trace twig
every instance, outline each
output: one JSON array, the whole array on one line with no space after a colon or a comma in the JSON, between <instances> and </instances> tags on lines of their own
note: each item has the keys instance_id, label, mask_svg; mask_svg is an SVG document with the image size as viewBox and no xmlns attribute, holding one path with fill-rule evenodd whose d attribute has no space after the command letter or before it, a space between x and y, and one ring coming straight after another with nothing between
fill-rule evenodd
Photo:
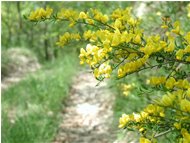
<instances>
[{"instance_id":1,"label":"twig","mask_svg":"<svg viewBox=\"0 0 190 143\"><path fill-rule=\"evenodd\" d=\"M170 129L168 130L155 135L154 138L156 138L166 134L172 131L172 129Z\"/></svg>"}]
</instances>

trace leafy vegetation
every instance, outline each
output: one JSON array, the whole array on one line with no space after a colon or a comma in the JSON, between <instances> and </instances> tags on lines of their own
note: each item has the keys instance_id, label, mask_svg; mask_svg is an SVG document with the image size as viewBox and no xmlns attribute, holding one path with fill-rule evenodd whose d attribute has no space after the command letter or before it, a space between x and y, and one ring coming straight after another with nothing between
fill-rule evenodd
<instances>
[{"instance_id":1,"label":"leafy vegetation","mask_svg":"<svg viewBox=\"0 0 190 143\"><path fill-rule=\"evenodd\" d=\"M73 27L78 24L87 25L94 28L87 28L83 33L71 33L67 32L58 38L60 39L56 43L57 46L63 47L71 41L76 40L86 41L88 43L86 48L81 48L79 57L80 57L80 64L88 64L92 70L95 78L101 82L106 78L115 77L118 79L126 78L132 74L137 73L141 76L141 71L143 71L156 69L163 72L156 73L146 78L146 81L142 80L144 83L143 87L145 91L142 95L151 92L157 92L152 99L147 97L149 101L141 111L130 114L122 114L119 120L119 128L138 131L141 136L139 141L142 143L147 143L156 142L159 137L173 132L174 136L175 142L181 142L185 143L190 140L189 125L190 101L189 102L190 92L189 72L190 56L189 57L190 49L190 31L183 31L180 21L173 21L170 16L166 16L162 17L161 29L159 33L153 34L144 31L141 26L142 20L133 16L131 7L123 9L116 9L111 12L111 14L105 14L97 9L91 9L87 11L78 12L77 10L67 9L63 9L56 13L52 9L47 7L46 9L40 8L30 13L28 20L32 22L39 22L52 20L57 22L64 21L69 21L69 27ZM129 89L131 85L124 85L124 88ZM186 19L188 19L189 14L185 12ZM126 90L123 94L129 94ZM181 67L179 70L179 64Z\"/></svg>"},{"instance_id":2,"label":"leafy vegetation","mask_svg":"<svg viewBox=\"0 0 190 143\"><path fill-rule=\"evenodd\" d=\"M52 62L47 64L40 70L33 74L27 76L27 78L3 92L2 99L2 142L7 143L23 143L46 142L51 142L55 134L59 124L61 111L63 107L63 104L68 95L70 85L72 84L72 77L76 72L78 68L78 62L76 54L67 54L64 58L58 59Z\"/></svg>"},{"instance_id":3,"label":"leafy vegetation","mask_svg":"<svg viewBox=\"0 0 190 143\"><path fill-rule=\"evenodd\" d=\"M59 120L59 112L61 108L61 101L67 97L72 76L77 72L77 56L79 55L81 64L85 63L89 65L96 79L101 82L107 78L111 78L110 86L116 95L114 111L117 119L120 117L119 122L119 127L127 131L135 131L139 133L140 143L169 142L189 143L190 139L189 112L190 114L190 81L189 83L190 69L190 31L189 21L190 13L190 6L189 2L84 2L2 2L2 40L3 60L2 69L5 76L8 71L6 64L11 62L6 51L11 47L26 47L33 51L43 65L42 69L34 74L30 75L23 81L3 92L2 103L2 118L3 124L2 129L3 133L2 138L3 142L7 143L28 142L51 142L55 133ZM138 17L138 9L125 8L128 6L141 7L143 3L145 12ZM17 32L13 29L19 29ZM13 15L17 12L17 16ZM58 46L63 48L58 49Z\"/></svg>"}]
</instances>

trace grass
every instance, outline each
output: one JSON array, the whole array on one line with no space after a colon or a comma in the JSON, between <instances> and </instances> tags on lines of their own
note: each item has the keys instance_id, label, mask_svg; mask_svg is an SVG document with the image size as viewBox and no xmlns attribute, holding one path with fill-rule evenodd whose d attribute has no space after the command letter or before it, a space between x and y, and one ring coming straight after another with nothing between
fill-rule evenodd
<instances>
[{"instance_id":1,"label":"grass","mask_svg":"<svg viewBox=\"0 0 190 143\"><path fill-rule=\"evenodd\" d=\"M73 75L77 73L78 62L77 55L73 54L68 54L63 58L55 61L51 63L47 64L40 70L35 73L30 75L24 80L6 90L2 94L2 137L1 141L4 143L47 143L52 141L56 133L61 117L60 115L63 108L63 103L67 97L69 92L70 85L72 84L72 79Z\"/></svg>"}]
</instances>

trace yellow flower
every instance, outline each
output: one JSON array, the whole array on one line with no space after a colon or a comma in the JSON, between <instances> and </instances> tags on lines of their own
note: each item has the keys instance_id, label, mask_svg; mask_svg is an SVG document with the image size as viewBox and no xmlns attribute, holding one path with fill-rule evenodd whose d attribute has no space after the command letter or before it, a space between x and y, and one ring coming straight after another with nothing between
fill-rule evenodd
<instances>
[{"instance_id":1,"label":"yellow flower","mask_svg":"<svg viewBox=\"0 0 190 143\"><path fill-rule=\"evenodd\" d=\"M190 40L190 33L189 31L186 35L185 37L184 35L185 40L189 42Z\"/></svg>"},{"instance_id":2,"label":"yellow flower","mask_svg":"<svg viewBox=\"0 0 190 143\"><path fill-rule=\"evenodd\" d=\"M95 24L94 23L94 20L92 19L87 19L87 22L91 25Z\"/></svg>"},{"instance_id":3,"label":"yellow flower","mask_svg":"<svg viewBox=\"0 0 190 143\"><path fill-rule=\"evenodd\" d=\"M78 41L79 39L80 41L80 37L81 38L79 34L71 34L67 32L65 33L61 36L59 36L59 40L60 41L56 42L56 45L63 47L65 47L63 46L69 42L69 41L73 39Z\"/></svg>"},{"instance_id":4,"label":"yellow flower","mask_svg":"<svg viewBox=\"0 0 190 143\"><path fill-rule=\"evenodd\" d=\"M50 17L53 12L53 9L52 9L48 7L46 9L40 8L35 11L31 12L28 18L29 20L33 21L34 19L34 21L43 19L47 18L51 18Z\"/></svg>"},{"instance_id":5,"label":"yellow flower","mask_svg":"<svg viewBox=\"0 0 190 143\"><path fill-rule=\"evenodd\" d=\"M168 89L172 89L174 86L176 82L176 80L172 77L170 77L170 78L166 80L165 87Z\"/></svg>"},{"instance_id":6,"label":"yellow flower","mask_svg":"<svg viewBox=\"0 0 190 143\"><path fill-rule=\"evenodd\" d=\"M190 57L189 55L186 59L187 62L190 62Z\"/></svg>"},{"instance_id":7,"label":"yellow flower","mask_svg":"<svg viewBox=\"0 0 190 143\"><path fill-rule=\"evenodd\" d=\"M165 51L168 52L173 52L175 47L175 44L173 40L168 46L168 47L165 48Z\"/></svg>"},{"instance_id":8,"label":"yellow flower","mask_svg":"<svg viewBox=\"0 0 190 143\"><path fill-rule=\"evenodd\" d=\"M151 77L149 81L149 84L155 85L159 85L165 83L166 79L166 77L162 76L158 77Z\"/></svg>"},{"instance_id":9,"label":"yellow flower","mask_svg":"<svg viewBox=\"0 0 190 143\"><path fill-rule=\"evenodd\" d=\"M166 94L168 95L164 95L161 100L161 104L163 104L165 106L171 106L173 103L175 99L176 98L174 94Z\"/></svg>"},{"instance_id":10,"label":"yellow flower","mask_svg":"<svg viewBox=\"0 0 190 143\"><path fill-rule=\"evenodd\" d=\"M96 69L95 68L93 72L95 77L98 78L100 76L99 71L97 68Z\"/></svg>"},{"instance_id":11,"label":"yellow flower","mask_svg":"<svg viewBox=\"0 0 190 143\"><path fill-rule=\"evenodd\" d=\"M175 128L180 129L181 127L181 123L179 123L175 122L174 125Z\"/></svg>"},{"instance_id":12,"label":"yellow flower","mask_svg":"<svg viewBox=\"0 0 190 143\"><path fill-rule=\"evenodd\" d=\"M121 34L119 30L120 29L116 29L113 35L112 42L111 46L118 46L120 44L120 40Z\"/></svg>"},{"instance_id":13,"label":"yellow flower","mask_svg":"<svg viewBox=\"0 0 190 143\"><path fill-rule=\"evenodd\" d=\"M184 50L182 49L181 49L177 51L176 54L176 58L177 60L181 60L182 59L184 54Z\"/></svg>"},{"instance_id":14,"label":"yellow flower","mask_svg":"<svg viewBox=\"0 0 190 143\"><path fill-rule=\"evenodd\" d=\"M145 129L144 128L140 128L139 131L139 132L143 132Z\"/></svg>"},{"instance_id":15,"label":"yellow flower","mask_svg":"<svg viewBox=\"0 0 190 143\"><path fill-rule=\"evenodd\" d=\"M190 53L190 45L188 45L184 50L185 53Z\"/></svg>"},{"instance_id":16,"label":"yellow flower","mask_svg":"<svg viewBox=\"0 0 190 143\"><path fill-rule=\"evenodd\" d=\"M189 112L190 114L190 101L186 99L182 99L180 103L181 110L185 112Z\"/></svg>"},{"instance_id":17,"label":"yellow flower","mask_svg":"<svg viewBox=\"0 0 190 143\"><path fill-rule=\"evenodd\" d=\"M123 113L121 118L120 116L119 122L119 126L118 127L120 128L124 128L129 121L130 119L129 115L124 114Z\"/></svg>"},{"instance_id":18,"label":"yellow flower","mask_svg":"<svg viewBox=\"0 0 190 143\"><path fill-rule=\"evenodd\" d=\"M186 95L189 99L190 97L190 88L188 88L186 92Z\"/></svg>"},{"instance_id":19,"label":"yellow flower","mask_svg":"<svg viewBox=\"0 0 190 143\"><path fill-rule=\"evenodd\" d=\"M177 20L174 24L174 29L172 31L173 33L180 34L180 22L178 21Z\"/></svg>"},{"instance_id":20,"label":"yellow flower","mask_svg":"<svg viewBox=\"0 0 190 143\"><path fill-rule=\"evenodd\" d=\"M83 34L84 39L87 40L91 38L94 34L91 30L87 30L89 31L85 31Z\"/></svg>"},{"instance_id":21,"label":"yellow flower","mask_svg":"<svg viewBox=\"0 0 190 143\"><path fill-rule=\"evenodd\" d=\"M120 66L118 70L118 77L121 78L125 76L125 71L123 66Z\"/></svg>"},{"instance_id":22,"label":"yellow flower","mask_svg":"<svg viewBox=\"0 0 190 143\"><path fill-rule=\"evenodd\" d=\"M100 20L103 24L104 23L108 22L109 18L107 15L103 15Z\"/></svg>"},{"instance_id":23,"label":"yellow flower","mask_svg":"<svg viewBox=\"0 0 190 143\"><path fill-rule=\"evenodd\" d=\"M149 104L144 110L145 112L150 113L150 114L155 112L156 111L156 107L152 104Z\"/></svg>"},{"instance_id":24,"label":"yellow flower","mask_svg":"<svg viewBox=\"0 0 190 143\"><path fill-rule=\"evenodd\" d=\"M65 8L61 9L61 11L57 13L57 19L59 20L60 19L64 19L65 21L65 19L71 22L70 26L72 26L74 23L74 21L78 20L79 16L78 12L71 9L63 9Z\"/></svg>"},{"instance_id":25,"label":"yellow flower","mask_svg":"<svg viewBox=\"0 0 190 143\"><path fill-rule=\"evenodd\" d=\"M80 53L79 57L83 57L87 56L86 51L82 48L80 49Z\"/></svg>"},{"instance_id":26,"label":"yellow flower","mask_svg":"<svg viewBox=\"0 0 190 143\"><path fill-rule=\"evenodd\" d=\"M128 21L129 25L134 26L137 24L137 20L131 17Z\"/></svg>"},{"instance_id":27,"label":"yellow flower","mask_svg":"<svg viewBox=\"0 0 190 143\"><path fill-rule=\"evenodd\" d=\"M166 29L169 27L166 25L162 25L161 28Z\"/></svg>"},{"instance_id":28,"label":"yellow flower","mask_svg":"<svg viewBox=\"0 0 190 143\"><path fill-rule=\"evenodd\" d=\"M134 39L134 43L139 44L141 43L141 36L138 34L137 34Z\"/></svg>"},{"instance_id":29,"label":"yellow flower","mask_svg":"<svg viewBox=\"0 0 190 143\"><path fill-rule=\"evenodd\" d=\"M122 24L120 20L118 19L116 19L114 25L114 27L120 29L122 26Z\"/></svg>"},{"instance_id":30,"label":"yellow flower","mask_svg":"<svg viewBox=\"0 0 190 143\"><path fill-rule=\"evenodd\" d=\"M144 137L141 137L140 139L140 143L150 143L152 142L148 139Z\"/></svg>"},{"instance_id":31,"label":"yellow flower","mask_svg":"<svg viewBox=\"0 0 190 143\"><path fill-rule=\"evenodd\" d=\"M141 115L137 113L133 113L134 121L136 122L140 122L142 118L141 119Z\"/></svg>"},{"instance_id":32,"label":"yellow flower","mask_svg":"<svg viewBox=\"0 0 190 143\"><path fill-rule=\"evenodd\" d=\"M188 133L188 131L186 129L182 128L181 131L181 133L183 137L183 143L189 143L190 141L190 133Z\"/></svg>"},{"instance_id":33,"label":"yellow flower","mask_svg":"<svg viewBox=\"0 0 190 143\"><path fill-rule=\"evenodd\" d=\"M181 80L183 79L179 79L175 84L175 86L179 88L186 89L190 88L190 84L187 79Z\"/></svg>"},{"instance_id":34,"label":"yellow flower","mask_svg":"<svg viewBox=\"0 0 190 143\"><path fill-rule=\"evenodd\" d=\"M79 17L79 19L87 19L88 17L88 15L84 12L80 12Z\"/></svg>"}]
</instances>

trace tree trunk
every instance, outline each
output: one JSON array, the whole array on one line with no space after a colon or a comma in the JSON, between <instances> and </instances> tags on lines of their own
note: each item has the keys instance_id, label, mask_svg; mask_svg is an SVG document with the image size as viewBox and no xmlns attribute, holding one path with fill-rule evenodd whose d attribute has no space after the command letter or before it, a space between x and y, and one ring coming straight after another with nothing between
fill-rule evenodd
<instances>
[{"instance_id":1,"label":"tree trunk","mask_svg":"<svg viewBox=\"0 0 190 143\"><path fill-rule=\"evenodd\" d=\"M49 43L47 35L47 32L46 32L48 28L48 26L45 22L44 31L44 37L45 35L44 40L44 45L45 59L46 61L50 60L49 48L47 47L49 47ZM44 10L45 8L47 3L45 0L43 3Z\"/></svg>"},{"instance_id":2,"label":"tree trunk","mask_svg":"<svg viewBox=\"0 0 190 143\"><path fill-rule=\"evenodd\" d=\"M7 21L6 24L7 22L8 34L6 46L7 48L10 47L11 43L12 45L12 34L11 30L10 17L10 6L8 2L6 4L7 15L8 13L7 18L5 21Z\"/></svg>"},{"instance_id":3,"label":"tree trunk","mask_svg":"<svg viewBox=\"0 0 190 143\"><path fill-rule=\"evenodd\" d=\"M47 29L47 24L45 24L44 31L44 37L45 35L44 40L44 45L45 59L46 61L50 60L50 56L48 48L49 44L48 39L46 34L48 33L46 33Z\"/></svg>"},{"instance_id":4,"label":"tree trunk","mask_svg":"<svg viewBox=\"0 0 190 143\"><path fill-rule=\"evenodd\" d=\"M17 43L20 47L21 42L21 38L20 38L22 31L21 33L22 29L22 20L21 13L20 2L19 1L17 2L16 3L18 15L18 30L17 39Z\"/></svg>"}]
</instances>

